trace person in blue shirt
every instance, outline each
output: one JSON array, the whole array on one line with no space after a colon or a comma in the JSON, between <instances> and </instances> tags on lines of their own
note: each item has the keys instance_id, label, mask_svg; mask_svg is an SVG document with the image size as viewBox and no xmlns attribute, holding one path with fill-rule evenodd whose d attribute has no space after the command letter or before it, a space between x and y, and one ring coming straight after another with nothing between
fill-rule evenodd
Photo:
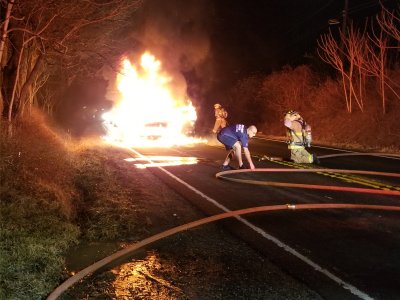
<instances>
[{"instance_id":1,"label":"person in blue shirt","mask_svg":"<svg viewBox=\"0 0 400 300\"><path fill-rule=\"evenodd\" d=\"M225 147L229 151L224 162L222 166L222 170L230 170L235 169L229 165L231 159L235 156L238 161L239 169L246 169L243 163L242 156L242 147L246 158L249 164L250 169L255 169L248 147L248 140L256 135L258 129L253 125L247 127L242 124L235 124L221 129L217 136L218 141L222 143Z\"/></svg>"}]
</instances>

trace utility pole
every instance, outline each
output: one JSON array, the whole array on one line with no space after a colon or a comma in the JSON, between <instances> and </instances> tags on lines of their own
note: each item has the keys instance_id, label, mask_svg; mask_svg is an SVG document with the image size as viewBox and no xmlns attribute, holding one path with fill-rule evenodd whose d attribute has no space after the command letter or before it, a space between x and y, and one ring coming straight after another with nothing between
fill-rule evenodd
<instances>
[{"instance_id":1,"label":"utility pole","mask_svg":"<svg viewBox=\"0 0 400 300\"><path fill-rule=\"evenodd\" d=\"M342 33L340 47L341 54L343 54L344 40L346 36L346 32L348 20L348 12L349 0L345 0L344 4L344 8L342 12L342 18L343 16L342 25Z\"/></svg>"},{"instance_id":2,"label":"utility pole","mask_svg":"<svg viewBox=\"0 0 400 300\"><path fill-rule=\"evenodd\" d=\"M344 8L342 13L343 17L342 28L343 33L345 33L347 25L348 19L348 12L349 0L345 0Z\"/></svg>"}]
</instances>

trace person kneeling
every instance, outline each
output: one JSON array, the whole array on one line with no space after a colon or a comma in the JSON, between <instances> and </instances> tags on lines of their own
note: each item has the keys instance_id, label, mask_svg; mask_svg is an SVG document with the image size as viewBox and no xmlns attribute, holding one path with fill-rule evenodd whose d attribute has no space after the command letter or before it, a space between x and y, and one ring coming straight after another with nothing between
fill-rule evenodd
<instances>
[{"instance_id":1,"label":"person kneeling","mask_svg":"<svg viewBox=\"0 0 400 300\"><path fill-rule=\"evenodd\" d=\"M291 153L291 159L296 163L314 163L319 164L319 158L314 154L310 154L304 147L311 147L311 128L303 119L298 112L291 110L286 112L284 118L284 124L286 128L287 132L288 144L288 148Z\"/></svg>"}]
</instances>

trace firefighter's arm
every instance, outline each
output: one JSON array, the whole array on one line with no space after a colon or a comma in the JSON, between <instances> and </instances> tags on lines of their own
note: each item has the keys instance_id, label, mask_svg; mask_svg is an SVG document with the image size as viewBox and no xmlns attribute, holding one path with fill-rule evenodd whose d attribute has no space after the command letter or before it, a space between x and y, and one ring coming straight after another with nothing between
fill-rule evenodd
<instances>
[{"instance_id":1,"label":"firefighter's arm","mask_svg":"<svg viewBox=\"0 0 400 300\"><path fill-rule=\"evenodd\" d=\"M254 170L255 168L254 164L253 164L250 152L248 148L246 147L243 148L245 156L249 164L250 168L250 169Z\"/></svg>"},{"instance_id":2,"label":"firefighter's arm","mask_svg":"<svg viewBox=\"0 0 400 300\"><path fill-rule=\"evenodd\" d=\"M284 126L290 129L291 129L292 125L292 121L291 120L285 119L284 122Z\"/></svg>"},{"instance_id":3,"label":"firefighter's arm","mask_svg":"<svg viewBox=\"0 0 400 300\"><path fill-rule=\"evenodd\" d=\"M296 122L292 122L292 127L290 128L296 132L296 133L299 132L301 133L302 129L302 123L298 122L294 121Z\"/></svg>"}]
</instances>

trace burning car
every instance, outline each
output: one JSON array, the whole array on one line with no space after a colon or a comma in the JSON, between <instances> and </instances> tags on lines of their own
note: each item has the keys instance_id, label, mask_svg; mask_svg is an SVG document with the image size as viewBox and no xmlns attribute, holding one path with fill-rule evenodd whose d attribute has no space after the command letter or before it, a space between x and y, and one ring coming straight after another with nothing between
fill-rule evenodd
<instances>
[{"instance_id":1,"label":"burning car","mask_svg":"<svg viewBox=\"0 0 400 300\"><path fill-rule=\"evenodd\" d=\"M143 129L140 133L141 138L146 138L152 140L156 140L161 138L167 135L168 129L168 123L164 121L165 122L156 122L146 123L143 128Z\"/></svg>"}]
</instances>

